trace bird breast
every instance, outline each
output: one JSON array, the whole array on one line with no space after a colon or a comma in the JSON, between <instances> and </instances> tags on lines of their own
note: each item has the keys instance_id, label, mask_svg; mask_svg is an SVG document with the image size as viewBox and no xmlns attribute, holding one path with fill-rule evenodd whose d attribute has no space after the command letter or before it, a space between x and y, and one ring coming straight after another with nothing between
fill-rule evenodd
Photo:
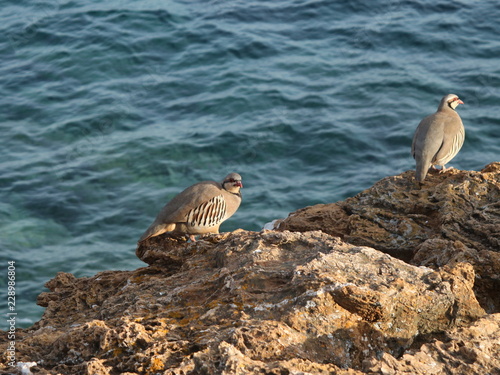
<instances>
[{"instance_id":1,"label":"bird breast","mask_svg":"<svg viewBox=\"0 0 500 375\"><path fill-rule=\"evenodd\" d=\"M218 195L190 210L187 216L187 226L192 229L201 228L208 228L213 227L218 225L225 219L227 210L226 203L222 195Z\"/></svg>"}]
</instances>

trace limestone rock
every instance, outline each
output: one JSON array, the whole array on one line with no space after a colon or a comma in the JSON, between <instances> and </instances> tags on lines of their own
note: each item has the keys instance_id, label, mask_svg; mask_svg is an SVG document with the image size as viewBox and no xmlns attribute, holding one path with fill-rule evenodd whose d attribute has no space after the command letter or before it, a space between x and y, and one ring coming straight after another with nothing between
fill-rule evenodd
<instances>
[{"instance_id":1,"label":"limestone rock","mask_svg":"<svg viewBox=\"0 0 500 375\"><path fill-rule=\"evenodd\" d=\"M455 241L459 241L468 247L480 251L500 251L500 162L488 164L481 172L452 170L443 174L430 173L421 189L416 186L413 177L415 171L409 171L397 176L386 177L372 187L344 201L307 207L290 214L279 226L279 230L302 231L319 230L340 237L348 243L372 247L403 259L410 260L419 245L428 239L439 238Z\"/></svg>"},{"instance_id":2,"label":"limestone rock","mask_svg":"<svg viewBox=\"0 0 500 375\"><path fill-rule=\"evenodd\" d=\"M454 265L458 263L466 263L472 265L476 274L473 288L476 296L481 305L488 313L500 312L500 252L484 250L479 251L468 247L459 241L453 241L441 239L430 239L425 241L417 247L415 255L411 263L434 268L442 267L446 265Z\"/></svg>"},{"instance_id":3,"label":"limestone rock","mask_svg":"<svg viewBox=\"0 0 500 375\"><path fill-rule=\"evenodd\" d=\"M469 327L465 328L456 328L447 333L441 338L425 344L417 350L408 350L401 358L397 359L385 352L380 360L371 359L366 361L363 369L365 373L374 374L405 374L422 375L445 374L451 373L455 374L480 375L488 374L495 375L500 374L500 360L498 356L500 349L500 314L491 314L479 320Z\"/></svg>"},{"instance_id":4,"label":"limestone rock","mask_svg":"<svg viewBox=\"0 0 500 375\"><path fill-rule=\"evenodd\" d=\"M307 207L290 214L280 225L278 230L303 231L319 230L340 237L345 241L354 244L373 247L413 264L427 266L436 269L450 263L467 262L473 265L476 277L474 290L481 304L489 313L500 312L500 162L488 164L481 172L452 170L443 174L435 172L429 174L421 188L415 185L413 171L382 179L372 187L344 201Z\"/></svg>"},{"instance_id":5,"label":"limestone rock","mask_svg":"<svg viewBox=\"0 0 500 375\"><path fill-rule=\"evenodd\" d=\"M77 278L62 272L46 284L50 292L40 294L38 302L47 308L42 320L29 329L19 331L18 361L37 361L39 373L86 374L132 373L137 374L244 374L261 373L362 374L368 360L388 355L395 359L412 348L423 337L432 337L457 327L466 327L485 314L473 294L474 270L468 263L460 263L437 270L414 266L368 247L351 245L320 231L301 233L266 231L260 233L237 231L229 234L213 235L195 243L176 242L164 237L163 255L156 244L142 253L155 265L132 271L106 271L89 278ZM168 265L169 259L175 259L174 265ZM160 256L156 262L152 254Z\"/></svg>"},{"instance_id":6,"label":"limestone rock","mask_svg":"<svg viewBox=\"0 0 500 375\"><path fill-rule=\"evenodd\" d=\"M444 174L430 174L420 190L414 185L411 171L381 180L368 190L342 202L305 208L294 213L280 223L279 231L248 232L243 230L205 237L195 243L159 236L146 241L135 252L148 266L132 271L104 271L92 277L80 278L61 272L45 285L50 291L39 295L38 304L46 308L43 318L29 329L16 329L16 360L21 363L37 362L28 370L35 374L140 375L257 374L334 374L338 375L385 374L499 374L500 342L500 203L500 163L492 163L480 172L451 171ZM10 368L6 352L9 342L6 332L0 332L0 373L21 374L21 368Z\"/></svg>"}]
</instances>

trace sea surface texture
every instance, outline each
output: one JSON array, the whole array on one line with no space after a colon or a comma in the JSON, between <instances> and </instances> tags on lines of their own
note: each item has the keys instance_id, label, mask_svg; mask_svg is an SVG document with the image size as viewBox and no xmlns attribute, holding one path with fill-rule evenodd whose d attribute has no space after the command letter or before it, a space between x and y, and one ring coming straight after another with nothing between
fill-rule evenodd
<instances>
[{"instance_id":1,"label":"sea surface texture","mask_svg":"<svg viewBox=\"0 0 500 375\"><path fill-rule=\"evenodd\" d=\"M36 304L37 295L46 290L43 284L60 272L73 272L77 277L91 276L100 271L146 266L134 256L136 241L168 200L192 183L209 179L220 180L231 171L243 175L243 202L238 212L221 226L221 230L260 230L265 223L305 206L340 201L367 188L384 177L415 168L410 149L413 133L421 118L434 112L443 94L456 93L466 103L457 108L466 128L465 145L449 166L475 171L500 158L500 8L499 0L366 0L362 1L234 0L137 1L133 0L20 0L1 5L0 20L0 125L2 148L0 155L0 314L7 317L7 261L15 261L17 327L28 327L40 318L44 310ZM7 329L6 319L1 320L0 329Z\"/></svg>"}]
</instances>

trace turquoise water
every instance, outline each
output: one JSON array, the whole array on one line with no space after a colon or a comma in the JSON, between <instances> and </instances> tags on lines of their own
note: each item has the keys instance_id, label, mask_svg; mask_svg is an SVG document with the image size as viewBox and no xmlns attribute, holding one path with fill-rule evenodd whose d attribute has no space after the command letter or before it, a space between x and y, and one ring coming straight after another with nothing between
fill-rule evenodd
<instances>
[{"instance_id":1,"label":"turquoise water","mask_svg":"<svg viewBox=\"0 0 500 375\"><path fill-rule=\"evenodd\" d=\"M467 129L464 147L450 165L461 169L478 170L490 162L500 160L500 4L496 1L231 1L18 1L2 7L0 18L0 122L3 150L0 156L0 275L0 313L7 313L7 260L16 261L16 308L19 326L27 327L39 319L44 310L35 304L37 295L46 290L42 285L61 271L81 277L112 269L133 269L145 265L135 257L135 243L170 197L198 180L220 179L233 170L244 176L244 200L238 212L220 228L225 231L236 229L259 230L265 223L304 206L338 201L364 190L383 177L415 168L410 153L411 138L420 119L434 111L442 95L456 92L466 104L457 108Z\"/></svg>"}]
</instances>

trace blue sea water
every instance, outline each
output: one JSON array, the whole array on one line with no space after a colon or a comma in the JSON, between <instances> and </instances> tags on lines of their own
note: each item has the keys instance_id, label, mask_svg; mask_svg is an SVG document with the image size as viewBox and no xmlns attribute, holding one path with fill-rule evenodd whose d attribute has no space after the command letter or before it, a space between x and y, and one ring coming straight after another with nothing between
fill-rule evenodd
<instances>
[{"instance_id":1,"label":"blue sea water","mask_svg":"<svg viewBox=\"0 0 500 375\"><path fill-rule=\"evenodd\" d=\"M409 151L414 130L423 117L435 111L442 95L456 92L466 104L458 108L467 131L463 149L449 165L475 171L500 158L500 4L495 0L369 0L291 0L263 1L180 0L170 1L20 0L2 6L0 17L0 126L3 148L0 158L0 314L7 314L7 261L16 261L16 307L18 326L26 328L42 317L43 309L35 304L37 295L46 290L43 285L58 272L70 272L80 277L111 269L133 269L146 265L135 257L135 243L168 199L199 180L220 179L233 170L243 175L244 200L238 212L220 228L225 232L236 229L259 230L265 223L308 205L333 202L355 195L382 178L415 168ZM7 329L7 322L2 318L0 328Z\"/></svg>"}]
</instances>

